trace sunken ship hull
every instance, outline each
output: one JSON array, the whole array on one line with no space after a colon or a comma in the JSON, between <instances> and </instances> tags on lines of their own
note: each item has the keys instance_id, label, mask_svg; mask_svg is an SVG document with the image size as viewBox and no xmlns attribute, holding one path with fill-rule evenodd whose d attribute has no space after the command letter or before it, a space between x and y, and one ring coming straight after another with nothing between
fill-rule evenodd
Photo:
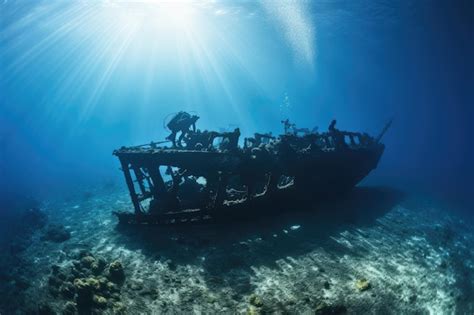
<instances>
[{"instance_id":1,"label":"sunken ship hull","mask_svg":"<svg viewBox=\"0 0 474 315\"><path fill-rule=\"evenodd\" d=\"M249 218L291 210L301 205L348 192L376 167L385 148L380 139L389 126L388 124L377 139L361 133L345 132L333 128L324 134L305 131L301 136L297 130L287 130L278 137L256 134L254 138L245 138L243 147L238 147L239 129L232 132L185 131L183 142L171 147L161 147L156 144L120 148L113 153L119 158L135 211L115 212L121 224L173 225L206 223Z\"/></svg>"}]
</instances>

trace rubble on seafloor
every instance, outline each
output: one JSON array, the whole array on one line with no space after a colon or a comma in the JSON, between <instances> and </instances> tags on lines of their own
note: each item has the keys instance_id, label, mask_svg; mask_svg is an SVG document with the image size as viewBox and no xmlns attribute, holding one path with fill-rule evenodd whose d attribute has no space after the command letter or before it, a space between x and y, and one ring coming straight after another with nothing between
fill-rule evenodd
<instances>
[{"instance_id":1,"label":"rubble on seafloor","mask_svg":"<svg viewBox=\"0 0 474 315\"><path fill-rule=\"evenodd\" d=\"M466 222L432 205L412 206L398 201L390 204L362 202L339 204L336 211L331 208L304 214L293 213L276 219L219 228L211 226L180 229L125 229L118 227L110 214L113 209L128 206L128 195L122 191L95 192L86 198L44 203L41 208L50 220L28 236L30 243L23 250L0 255L0 314L110 314L221 313L256 314L274 313L343 314L418 314L471 314L474 310L474 238L472 229ZM61 224L70 234L70 239L60 243L43 240L47 226ZM362 200L373 199L364 194Z\"/></svg>"}]
</instances>

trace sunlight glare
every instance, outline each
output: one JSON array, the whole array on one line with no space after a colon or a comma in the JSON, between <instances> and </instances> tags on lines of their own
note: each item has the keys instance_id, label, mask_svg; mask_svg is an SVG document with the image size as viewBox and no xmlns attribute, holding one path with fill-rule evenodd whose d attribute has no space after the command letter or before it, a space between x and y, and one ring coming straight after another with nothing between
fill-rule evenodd
<instances>
[{"instance_id":1,"label":"sunlight glare","mask_svg":"<svg viewBox=\"0 0 474 315\"><path fill-rule=\"evenodd\" d=\"M179 32L191 30L189 28L199 27L200 19L199 9L195 2L187 1L160 1L144 0L140 1L124 2L120 1L112 2L113 5L107 7L111 10L110 14L116 14L118 18L126 22L132 21L144 23L152 25L157 29L169 32Z\"/></svg>"}]
</instances>

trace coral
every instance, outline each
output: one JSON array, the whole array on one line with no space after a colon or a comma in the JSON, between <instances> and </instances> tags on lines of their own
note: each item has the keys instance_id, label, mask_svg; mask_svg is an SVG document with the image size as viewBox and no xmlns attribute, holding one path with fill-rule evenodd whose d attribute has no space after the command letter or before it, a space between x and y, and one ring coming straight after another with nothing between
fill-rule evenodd
<instances>
[{"instance_id":1,"label":"coral","mask_svg":"<svg viewBox=\"0 0 474 315\"><path fill-rule=\"evenodd\" d=\"M81 279L74 279L74 285L76 289L77 295L76 301L79 308L85 310L91 309L94 301L95 292L99 290L100 284L98 280L94 278L85 278Z\"/></svg>"},{"instance_id":2,"label":"coral","mask_svg":"<svg viewBox=\"0 0 474 315\"><path fill-rule=\"evenodd\" d=\"M249 303L254 306L258 307L262 307L263 306L263 302L261 298L255 294L252 294L249 298Z\"/></svg>"},{"instance_id":3,"label":"coral","mask_svg":"<svg viewBox=\"0 0 474 315\"><path fill-rule=\"evenodd\" d=\"M107 282L106 285L106 287L108 290L113 292L114 291L118 291L118 288L116 284L112 282Z\"/></svg>"},{"instance_id":4,"label":"coral","mask_svg":"<svg viewBox=\"0 0 474 315\"><path fill-rule=\"evenodd\" d=\"M246 315L257 315L261 314L260 310L254 306L253 305L251 306L247 309Z\"/></svg>"},{"instance_id":5,"label":"coral","mask_svg":"<svg viewBox=\"0 0 474 315\"><path fill-rule=\"evenodd\" d=\"M98 280L94 278L90 277L91 278L79 279L75 279L74 281L74 285L78 291L82 291L86 290L88 291L93 290L97 290L100 288L100 284Z\"/></svg>"},{"instance_id":6,"label":"coral","mask_svg":"<svg viewBox=\"0 0 474 315\"><path fill-rule=\"evenodd\" d=\"M126 314L126 309L124 305L120 302L114 302L112 305L113 314L121 315L122 314Z\"/></svg>"},{"instance_id":7,"label":"coral","mask_svg":"<svg viewBox=\"0 0 474 315\"><path fill-rule=\"evenodd\" d=\"M95 295L94 294L93 299L94 304L101 308L105 308L107 305L107 299L104 297L99 295Z\"/></svg>"},{"instance_id":8,"label":"coral","mask_svg":"<svg viewBox=\"0 0 474 315\"><path fill-rule=\"evenodd\" d=\"M74 279L74 285L76 289L77 295L77 300L78 306L82 308L89 308L92 301L93 295L95 291L99 290L101 284L96 279L92 278L87 278L83 279Z\"/></svg>"},{"instance_id":9,"label":"coral","mask_svg":"<svg viewBox=\"0 0 474 315\"><path fill-rule=\"evenodd\" d=\"M109 276L110 280L116 283L122 283L125 279L125 275L123 267L120 261L113 261L109 266Z\"/></svg>"},{"instance_id":10,"label":"coral","mask_svg":"<svg viewBox=\"0 0 474 315\"><path fill-rule=\"evenodd\" d=\"M95 262L96 264L96 259L92 256L88 255L81 258L81 265L86 268L88 268L90 269Z\"/></svg>"},{"instance_id":11,"label":"coral","mask_svg":"<svg viewBox=\"0 0 474 315\"><path fill-rule=\"evenodd\" d=\"M103 276L98 276L97 279L99 282L101 289L103 289L107 288L107 286L108 282L109 282L107 278Z\"/></svg>"},{"instance_id":12,"label":"coral","mask_svg":"<svg viewBox=\"0 0 474 315\"><path fill-rule=\"evenodd\" d=\"M102 272L107 264L107 262L102 258L96 258L89 253L86 252L81 255L80 264L76 263L75 266L78 269L86 269L92 271L93 274L98 275Z\"/></svg>"},{"instance_id":13,"label":"coral","mask_svg":"<svg viewBox=\"0 0 474 315\"><path fill-rule=\"evenodd\" d=\"M358 280L357 280L355 284L357 289L362 292L363 291L365 291L371 288L371 284L370 283L367 279L363 278Z\"/></svg>"},{"instance_id":14,"label":"coral","mask_svg":"<svg viewBox=\"0 0 474 315\"><path fill-rule=\"evenodd\" d=\"M65 299L66 305L62 314L96 314L104 312L111 312L114 314L125 314L125 309L122 304L118 303L121 299L120 292L120 286L123 282L125 278L122 264L118 261L111 262L106 272L107 262L102 258L97 258L89 252L82 251L72 263L67 272L57 265L51 266L51 274L49 278L49 289L51 294L55 297Z\"/></svg>"}]
</instances>

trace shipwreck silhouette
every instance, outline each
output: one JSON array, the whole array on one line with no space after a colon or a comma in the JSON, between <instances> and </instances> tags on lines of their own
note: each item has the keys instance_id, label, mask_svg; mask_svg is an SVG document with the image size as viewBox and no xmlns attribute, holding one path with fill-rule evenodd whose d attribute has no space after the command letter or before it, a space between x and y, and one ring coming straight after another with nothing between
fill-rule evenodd
<instances>
[{"instance_id":1,"label":"shipwreck silhouette","mask_svg":"<svg viewBox=\"0 0 474 315\"><path fill-rule=\"evenodd\" d=\"M167 141L131 147L122 147L112 153L119 158L135 212L115 212L121 224L143 224L158 225L203 223L254 217L258 215L280 212L330 196L335 196L349 191L376 167L386 146L379 141L390 126L391 120L376 139L365 133L343 131L336 129L334 120L326 132L318 133L316 129L297 128L287 120L282 122L285 128L284 133L276 137L269 134L255 134L253 138L244 138L243 145L239 146L240 132L238 128L231 132L200 131L195 129L195 122L199 118L180 111L181 120L173 118L169 125L173 130ZM167 142L173 142L171 147L161 146ZM180 132L179 141L175 138Z\"/></svg>"}]
</instances>

